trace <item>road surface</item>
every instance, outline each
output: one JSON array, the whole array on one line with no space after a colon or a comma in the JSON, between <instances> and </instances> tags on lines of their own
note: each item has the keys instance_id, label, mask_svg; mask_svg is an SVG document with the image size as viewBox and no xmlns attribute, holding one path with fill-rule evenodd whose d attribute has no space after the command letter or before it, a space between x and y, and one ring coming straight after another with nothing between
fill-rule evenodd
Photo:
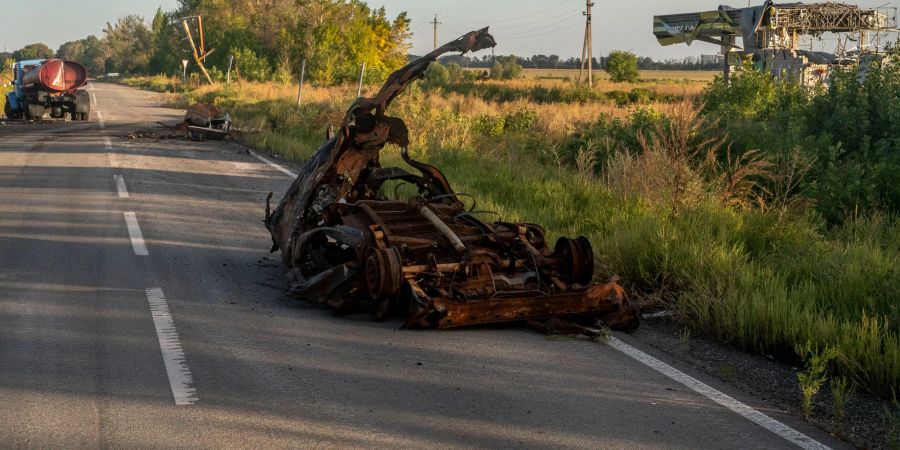
<instances>
[{"instance_id":1,"label":"road surface","mask_svg":"<svg viewBox=\"0 0 900 450\"><path fill-rule=\"evenodd\" d=\"M445 331L401 331L398 322L377 323L364 316L336 318L328 310L286 298L278 255L269 255L270 239L261 221L267 192L284 193L292 178L233 144L124 138L130 130L151 127L157 120L177 122L182 112L156 106L156 95L112 84L94 84L95 110L89 123L0 125L0 448L123 448L422 447L643 448L796 448L794 443L609 345L577 340L552 340L516 325ZM809 438L809 444L841 448L843 444L728 386L669 361L671 365ZM626 335L616 335L622 344L654 354Z\"/></svg>"}]
</instances>

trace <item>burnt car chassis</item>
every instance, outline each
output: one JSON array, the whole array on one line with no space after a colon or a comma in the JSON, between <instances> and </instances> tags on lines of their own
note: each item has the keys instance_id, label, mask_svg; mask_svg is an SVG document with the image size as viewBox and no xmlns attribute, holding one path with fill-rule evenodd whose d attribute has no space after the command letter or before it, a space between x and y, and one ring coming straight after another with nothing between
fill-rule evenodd
<instances>
[{"instance_id":1,"label":"burnt car chassis","mask_svg":"<svg viewBox=\"0 0 900 450\"><path fill-rule=\"evenodd\" d=\"M422 78L428 66L444 53L477 51L497 45L487 28L462 36L391 74L376 96L357 99L349 109L336 136L321 146L306 164L273 212L267 198L265 224L274 242L272 253L280 249L292 296L322 302L340 313L370 312L379 319L398 314L406 317L405 328L449 328L477 324L559 318L600 319L616 330L637 327L637 316L616 279L593 285L594 259L592 247L586 238L559 238L551 250L540 226L526 223L486 222L466 206L439 169L410 158L407 127L401 119L384 115L391 101L416 79ZM399 146L403 160L417 171L418 175L399 168L382 168L379 153L387 143ZM401 181L417 186L418 194L406 201L390 200L379 193L386 183Z\"/></svg>"}]
</instances>

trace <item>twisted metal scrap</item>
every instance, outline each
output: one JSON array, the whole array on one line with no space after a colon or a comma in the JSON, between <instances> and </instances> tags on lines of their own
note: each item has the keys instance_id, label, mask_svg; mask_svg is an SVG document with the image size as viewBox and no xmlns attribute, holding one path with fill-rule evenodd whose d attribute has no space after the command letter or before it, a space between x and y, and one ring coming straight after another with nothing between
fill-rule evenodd
<instances>
[{"instance_id":1,"label":"twisted metal scrap","mask_svg":"<svg viewBox=\"0 0 900 450\"><path fill-rule=\"evenodd\" d=\"M298 239L304 232L318 225L324 212L330 204L344 199L354 187L361 172L367 168L380 167L379 153L388 142L405 149L409 142L407 126L401 119L384 115L385 111L393 100L412 82L423 77L426 70L441 55L452 52L466 53L493 47L497 44L486 28L476 31L472 31L410 63L390 75L378 93L373 98L358 98L351 106L344 117L337 136L324 144L305 165L282 199L275 211L270 213L268 203L265 224L273 236L272 252L281 249L283 262L289 269L293 267L298 246ZM428 169L428 165L421 165L420 169ZM435 170L435 176L441 178L439 172Z\"/></svg>"}]
</instances>

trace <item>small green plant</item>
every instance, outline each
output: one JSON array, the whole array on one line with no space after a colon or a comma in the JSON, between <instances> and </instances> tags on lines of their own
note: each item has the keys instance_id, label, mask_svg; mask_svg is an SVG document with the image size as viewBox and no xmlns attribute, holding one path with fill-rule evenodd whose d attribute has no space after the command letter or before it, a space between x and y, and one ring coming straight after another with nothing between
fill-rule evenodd
<instances>
[{"instance_id":1,"label":"small green plant","mask_svg":"<svg viewBox=\"0 0 900 450\"><path fill-rule=\"evenodd\" d=\"M812 412L812 400L826 380L827 367L830 361L836 357L837 353L835 349L827 346L824 350L820 350L811 340L807 340L805 344L797 344L794 349L806 365L806 370L798 372L797 376L802 396L802 409L804 417L808 419Z\"/></svg>"},{"instance_id":2,"label":"small green plant","mask_svg":"<svg viewBox=\"0 0 900 450\"><path fill-rule=\"evenodd\" d=\"M679 340L679 348L683 351L687 351L690 347L691 331L688 327L684 327L678 334Z\"/></svg>"},{"instance_id":3,"label":"small green plant","mask_svg":"<svg viewBox=\"0 0 900 450\"><path fill-rule=\"evenodd\" d=\"M735 376L735 371L734 367L730 364L726 363L720 363L713 370L714 374L724 381L729 382L733 381Z\"/></svg>"},{"instance_id":4,"label":"small green plant","mask_svg":"<svg viewBox=\"0 0 900 450\"><path fill-rule=\"evenodd\" d=\"M596 324L598 331L597 335L593 337L593 341L599 343L608 343L611 336L612 331L609 326L599 320L597 324Z\"/></svg>"},{"instance_id":5,"label":"small green plant","mask_svg":"<svg viewBox=\"0 0 900 450\"><path fill-rule=\"evenodd\" d=\"M843 426L846 416L846 406L847 402L853 394L855 390L855 385L852 380L844 377L837 377L830 380L834 415L833 419L835 430L839 434L843 432Z\"/></svg>"},{"instance_id":6,"label":"small green plant","mask_svg":"<svg viewBox=\"0 0 900 450\"><path fill-rule=\"evenodd\" d=\"M887 439L888 448L892 450L900 450L900 401L898 401L896 391L892 390L893 396L892 401L893 405L885 407L882 415L885 422L888 434Z\"/></svg>"}]
</instances>

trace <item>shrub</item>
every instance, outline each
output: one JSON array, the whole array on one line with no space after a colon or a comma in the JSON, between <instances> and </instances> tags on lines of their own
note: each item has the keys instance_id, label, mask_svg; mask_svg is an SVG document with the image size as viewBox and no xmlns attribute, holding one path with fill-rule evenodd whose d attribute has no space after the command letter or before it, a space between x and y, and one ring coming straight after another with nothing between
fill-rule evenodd
<instances>
[{"instance_id":1,"label":"shrub","mask_svg":"<svg viewBox=\"0 0 900 450\"><path fill-rule=\"evenodd\" d=\"M623 51L612 51L607 58L607 65L606 69L612 81L617 82L634 82L638 81L639 77L637 57L634 53Z\"/></svg>"},{"instance_id":2,"label":"shrub","mask_svg":"<svg viewBox=\"0 0 900 450\"><path fill-rule=\"evenodd\" d=\"M491 68L490 74L491 78L506 80L515 79L521 77L523 73L523 66L519 65L516 56L512 55L507 56L502 56L497 58L497 60Z\"/></svg>"},{"instance_id":3,"label":"shrub","mask_svg":"<svg viewBox=\"0 0 900 450\"><path fill-rule=\"evenodd\" d=\"M426 87L431 88L445 86L449 80L449 76L447 68L443 65L437 62L433 62L428 68L425 73L423 82Z\"/></svg>"},{"instance_id":4,"label":"shrub","mask_svg":"<svg viewBox=\"0 0 900 450\"><path fill-rule=\"evenodd\" d=\"M271 65L265 57L259 56L252 50L247 48L234 50L234 59L239 69L241 75L245 80L252 81L266 81L270 79L272 71Z\"/></svg>"}]
</instances>

